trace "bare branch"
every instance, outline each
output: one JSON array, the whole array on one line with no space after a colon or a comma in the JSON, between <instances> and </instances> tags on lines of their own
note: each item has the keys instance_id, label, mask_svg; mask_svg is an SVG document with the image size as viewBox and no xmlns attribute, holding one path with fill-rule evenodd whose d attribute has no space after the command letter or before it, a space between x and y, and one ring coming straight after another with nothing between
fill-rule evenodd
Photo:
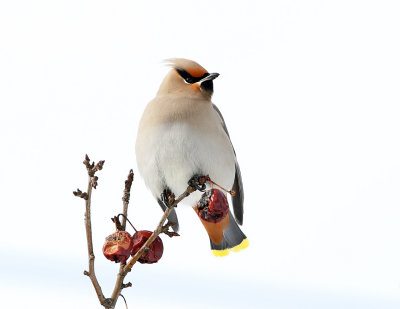
<instances>
[{"instance_id":1,"label":"bare branch","mask_svg":"<svg viewBox=\"0 0 400 309\"><path fill-rule=\"evenodd\" d=\"M127 176L127 180L125 180L125 185L122 198L123 202L123 210L122 223L119 223L119 221L118 216L114 217L116 221L117 227L118 229L118 224L122 230L126 230L126 220L128 212L128 208L130 199L130 194L131 188L134 178L134 174L132 168ZM118 299L118 295L120 295L121 290L128 287L131 287L132 285L130 282L126 284L123 283L123 278L119 282L120 275L118 275L117 281L114 290L117 286L118 283L119 285L119 289L118 287L119 292L117 296L111 298L113 299L112 306L111 308L114 308L116 304ZM127 263L121 263L119 271L119 274L122 272L126 264Z\"/></svg>"},{"instance_id":2,"label":"bare branch","mask_svg":"<svg viewBox=\"0 0 400 309\"><path fill-rule=\"evenodd\" d=\"M92 232L91 221L91 200L92 188L96 188L97 184L98 177L93 174L98 170L95 170L95 163L90 164L90 160L87 154L83 163L84 163L87 168L89 177L88 182L88 186L87 193L83 193L78 189L74 195L79 196L85 199L85 204L86 208L85 215L85 223L87 240L89 269L88 271L84 271L84 275L87 275L90 279L93 285L99 300L102 305L108 301L104 296L95 274L94 264L95 256L93 250ZM101 169L105 161L100 161L96 166L101 162ZM96 179L94 184L93 179Z\"/></svg>"},{"instance_id":3,"label":"bare branch","mask_svg":"<svg viewBox=\"0 0 400 309\"><path fill-rule=\"evenodd\" d=\"M91 222L91 202L92 188L96 189L98 182L98 177L94 174L102 169L105 161L100 161L96 164L91 162L87 154L83 162L86 167L88 174L88 188L86 193L78 189L73 194L84 199L86 207L85 216L85 222L88 250L89 270L83 273L90 278L100 302L106 309L114 309L120 295L122 298L121 290L132 286L131 282L123 283L124 279L133 266L141 256L144 253L148 251L150 246L160 233L164 233L171 237L180 235L177 233L168 231L169 227L175 224L170 222L164 225L168 216L174 207L185 198L197 189L190 186L176 199L173 193L168 198L168 206L159 222L158 226L149 238L134 256L126 263L121 263L120 268L111 298L106 298L103 293L95 274L94 265L95 257L93 251L92 231ZM130 193L134 175L132 170L130 170L125 184L123 196L123 207L122 222L118 220L119 215L112 219L115 223L118 229L125 230L126 226L128 207L130 199Z\"/></svg>"},{"instance_id":4,"label":"bare branch","mask_svg":"<svg viewBox=\"0 0 400 309\"><path fill-rule=\"evenodd\" d=\"M123 201L123 216L121 225L124 231L126 227L126 220L130 198L130 194L131 188L134 178L134 174L132 168L129 172L127 179L125 182L125 186L122 199Z\"/></svg>"}]
</instances>

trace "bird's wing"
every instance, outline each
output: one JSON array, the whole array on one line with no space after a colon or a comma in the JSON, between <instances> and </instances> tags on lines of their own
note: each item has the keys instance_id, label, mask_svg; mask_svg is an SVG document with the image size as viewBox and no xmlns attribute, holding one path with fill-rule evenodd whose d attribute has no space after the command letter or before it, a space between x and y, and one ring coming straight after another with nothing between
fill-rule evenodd
<instances>
[{"instance_id":1,"label":"bird's wing","mask_svg":"<svg viewBox=\"0 0 400 309\"><path fill-rule=\"evenodd\" d=\"M242 226L243 220L243 205L244 195L242 179L240 170L239 165L236 159L235 169L236 167L234 183L232 188L235 192L235 196L232 196L232 201L235 218L238 223ZM222 126L227 135L230 141L229 131L228 131L223 117L217 106L213 103L212 105L214 109L220 117ZM232 147L236 157L236 153L233 146L231 141Z\"/></svg>"}]
</instances>

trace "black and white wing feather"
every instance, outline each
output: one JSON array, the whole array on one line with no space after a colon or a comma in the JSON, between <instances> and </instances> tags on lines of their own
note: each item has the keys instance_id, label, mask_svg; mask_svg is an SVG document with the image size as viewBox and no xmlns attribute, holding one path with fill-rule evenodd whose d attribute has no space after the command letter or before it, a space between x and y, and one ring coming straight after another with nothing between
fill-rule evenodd
<instances>
[{"instance_id":1,"label":"black and white wing feather","mask_svg":"<svg viewBox=\"0 0 400 309\"><path fill-rule=\"evenodd\" d=\"M236 163L235 165L236 167L234 183L232 188L236 193L232 198L232 202L234 213L235 218L238 223L238 224L242 225L243 221L243 206L244 196L242 178L240 170L239 165L236 158ZM213 107L220 117L222 126L228 137L230 139L229 133L228 131L223 117L217 106L213 103ZM236 153L233 146L232 144L232 146L232 147L236 157Z\"/></svg>"}]
</instances>

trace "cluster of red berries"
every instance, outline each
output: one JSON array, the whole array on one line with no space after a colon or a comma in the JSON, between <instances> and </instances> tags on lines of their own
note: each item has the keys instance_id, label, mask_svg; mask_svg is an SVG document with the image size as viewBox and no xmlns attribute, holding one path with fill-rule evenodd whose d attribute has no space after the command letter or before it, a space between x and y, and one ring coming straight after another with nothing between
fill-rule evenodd
<instances>
[{"instance_id":1,"label":"cluster of red berries","mask_svg":"<svg viewBox=\"0 0 400 309\"><path fill-rule=\"evenodd\" d=\"M108 236L103 247L103 252L106 258L117 263L123 263L127 261L130 256L134 256L149 238L152 234L152 232L144 230L138 231L132 236L127 232L118 230L116 232ZM203 224L208 224L217 223L223 220L228 224L228 220L227 216L229 211L229 205L225 194L221 191L217 189L212 189L204 192L195 209ZM151 264L156 262L162 257L163 251L163 243L160 237L158 236L138 260L141 263Z\"/></svg>"},{"instance_id":2,"label":"cluster of red berries","mask_svg":"<svg viewBox=\"0 0 400 309\"><path fill-rule=\"evenodd\" d=\"M117 263L125 263L130 256L134 256L145 243L152 234L150 231L143 230L141 231L137 231L132 237L127 231L117 231L106 238L103 248L104 256L108 259ZM162 257L163 251L163 244L161 239L158 235L149 247L149 250L145 251L138 260L140 263L149 264L155 263Z\"/></svg>"}]
</instances>

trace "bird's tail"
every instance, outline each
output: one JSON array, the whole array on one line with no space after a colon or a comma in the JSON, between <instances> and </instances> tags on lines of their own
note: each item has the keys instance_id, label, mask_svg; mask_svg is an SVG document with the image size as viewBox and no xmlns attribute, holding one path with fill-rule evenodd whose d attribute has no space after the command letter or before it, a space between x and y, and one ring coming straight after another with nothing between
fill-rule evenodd
<instances>
[{"instance_id":1,"label":"bird's tail","mask_svg":"<svg viewBox=\"0 0 400 309\"><path fill-rule=\"evenodd\" d=\"M228 255L230 251L236 252L246 248L250 244L247 238L240 228L232 215L230 210L228 214L224 219L218 223L212 223L201 220L208 234L210 239L211 249L215 256L224 256Z\"/></svg>"},{"instance_id":2,"label":"bird's tail","mask_svg":"<svg viewBox=\"0 0 400 309\"><path fill-rule=\"evenodd\" d=\"M230 251L237 252L248 247L249 243L248 239L245 235L241 230L234 218L230 210L229 213L229 224L227 228L223 230L223 237L222 241L218 244L213 242L210 236L210 243L212 251L215 256L224 256L228 255Z\"/></svg>"}]
</instances>

